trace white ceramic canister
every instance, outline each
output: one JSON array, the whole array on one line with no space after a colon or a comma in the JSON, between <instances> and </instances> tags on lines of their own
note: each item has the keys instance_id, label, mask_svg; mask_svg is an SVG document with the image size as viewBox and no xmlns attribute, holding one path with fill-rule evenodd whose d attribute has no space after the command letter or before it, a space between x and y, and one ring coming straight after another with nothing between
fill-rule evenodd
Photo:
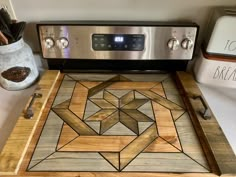
<instances>
[{"instance_id":1,"label":"white ceramic canister","mask_svg":"<svg viewBox=\"0 0 236 177\"><path fill-rule=\"evenodd\" d=\"M0 85L4 88L8 90L19 90L24 89L28 87L35 82L39 75L39 73L34 58L31 48L26 44L22 38L21 39L14 43L8 45L0 46Z\"/></svg>"},{"instance_id":2,"label":"white ceramic canister","mask_svg":"<svg viewBox=\"0 0 236 177\"><path fill-rule=\"evenodd\" d=\"M236 59L228 59L210 56L207 56L202 50L199 57L198 57L194 66L194 72L196 80L200 83L202 83L208 85L223 87L236 88Z\"/></svg>"}]
</instances>

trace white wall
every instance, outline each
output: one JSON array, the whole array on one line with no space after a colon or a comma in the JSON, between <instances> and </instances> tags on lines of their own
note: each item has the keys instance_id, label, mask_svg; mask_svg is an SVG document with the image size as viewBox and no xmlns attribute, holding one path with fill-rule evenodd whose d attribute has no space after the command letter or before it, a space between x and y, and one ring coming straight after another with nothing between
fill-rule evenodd
<instances>
[{"instance_id":1,"label":"white wall","mask_svg":"<svg viewBox=\"0 0 236 177\"><path fill-rule=\"evenodd\" d=\"M25 39L37 52L38 46L37 37L35 27L35 22L50 20L123 20L166 21L190 20L199 24L201 29L199 39L202 40L204 29L207 23L207 20L212 9L216 6L236 6L236 0L12 0L16 15L19 21L25 21L29 23L25 32Z\"/></svg>"}]
</instances>

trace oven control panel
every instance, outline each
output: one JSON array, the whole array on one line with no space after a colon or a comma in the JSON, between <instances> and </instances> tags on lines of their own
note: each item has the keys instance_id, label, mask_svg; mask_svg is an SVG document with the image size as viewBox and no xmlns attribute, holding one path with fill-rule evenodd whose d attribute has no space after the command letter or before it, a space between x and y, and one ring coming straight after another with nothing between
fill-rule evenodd
<instances>
[{"instance_id":1,"label":"oven control panel","mask_svg":"<svg viewBox=\"0 0 236 177\"><path fill-rule=\"evenodd\" d=\"M144 40L145 38L143 34L93 34L92 37L92 46L95 51L140 51L144 50Z\"/></svg>"},{"instance_id":2,"label":"oven control panel","mask_svg":"<svg viewBox=\"0 0 236 177\"><path fill-rule=\"evenodd\" d=\"M74 24L67 23L61 24L55 23L43 23L37 25L40 44L42 51L43 57L47 59L95 59L112 60L116 59L121 60L164 60L168 59L173 60L191 60L194 52L198 30L198 26L194 23L176 24L168 23L164 24L143 22L130 22L121 23L123 22L116 23L112 22L79 22Z\"/></svg>"}]
</instances>

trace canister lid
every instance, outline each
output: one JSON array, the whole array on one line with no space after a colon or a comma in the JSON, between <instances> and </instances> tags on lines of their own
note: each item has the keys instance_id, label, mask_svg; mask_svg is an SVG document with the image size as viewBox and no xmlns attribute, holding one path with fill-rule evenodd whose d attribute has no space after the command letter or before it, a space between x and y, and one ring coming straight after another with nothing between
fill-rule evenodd
<instances>
[{"instance_id":1,"label":"canister lid","mask_svg":"<svg viewBox=\"0 0 236 177\"><path fill-rule=\"evenodd\" d=\"M202 47L202 53L204 58L206 59L218 61L234 62L236 62L236 57L222 55L212 54L207 53L204 49L204 47Z\"/></svg>"}]
</instances>

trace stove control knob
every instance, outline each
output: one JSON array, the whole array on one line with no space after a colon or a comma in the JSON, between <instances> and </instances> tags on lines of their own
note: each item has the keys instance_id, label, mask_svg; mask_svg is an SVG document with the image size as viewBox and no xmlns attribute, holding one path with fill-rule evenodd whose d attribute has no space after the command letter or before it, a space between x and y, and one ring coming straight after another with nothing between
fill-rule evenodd
<instances>
[{"instance_id":1,"label":"stove control knob","mask_svg":"<svg viewBox=\"0 0 236 177\"><path fill-rule=\"evenodd\" d=\"M44 39L44 43L45 47L49 49L53 47L55 43L54 42L53 38L49 37L47 37Z\"/></svg>"},{"instance_id":2,"label":"stove control knob","mask_svg":"<svg viewBox=\"0 0 236 177\"><path fill-rule=\"evenodd\" d=\"M68 47L69 46L69 42L67 38L63 37L62 37L58 40L57 41L57 46L62 49L64 49Z\"/></svg>"},{"instance_id":3,"label":"stove control knob","mask_svg":"<svg viewBox=\"0 0 236 177\"><path fill-rule=\"evenodd\" d=\"M187 38L183 39L183 41L181 43L181 47L184 49L188 50L192 49L193 45L193 41L191 39Z\"/></svg>"},{"instance_id":4,"label":"stove control knob","mask_svg":"<svg viewBox=\"0 0 236 177\"><path fill-rule=\"evenodd\" d=\"M173 38L169 40L167 44L167 45L170 50L174 50L178 49L179 45L179 41L177 39Z\"/></svg>"}]
</instances>

